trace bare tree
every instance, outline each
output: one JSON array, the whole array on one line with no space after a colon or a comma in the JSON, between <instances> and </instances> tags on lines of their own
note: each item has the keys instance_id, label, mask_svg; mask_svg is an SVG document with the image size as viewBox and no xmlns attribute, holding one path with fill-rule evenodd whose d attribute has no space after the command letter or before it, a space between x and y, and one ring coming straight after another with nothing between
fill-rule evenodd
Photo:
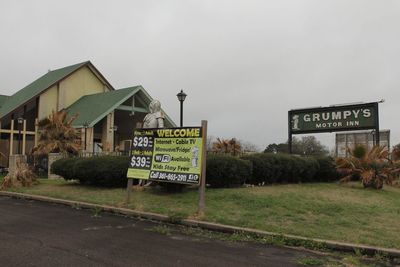
<instances>
[{"instance_id":1,"label":"bare tree","mask_svg":"<svg viewBox=\"0 0 400 267\"><path fill-rule=\"evenodd\" d=\"M239 141L242 147L242 151L246 153L251 152L260 152L260 149L254 144L248 141L245 141L241 140Z\"/></svg>"},{"instance_id":2,"label":"bare tree","mask_svg":"<svg viewBox=\"0 0 400 267\"><path fill-rule=\"evenodd\" d=\"M300 139L294 137L292 140L292 150L293 154L306 155L315 155L313 156L322 155L328 155L329 151L327 147L323 145L313 136L305 136ZM287 143L273 144L268 145L264 151L266 153L289 153L288 141Z\"/></svg>"}]
</instances>

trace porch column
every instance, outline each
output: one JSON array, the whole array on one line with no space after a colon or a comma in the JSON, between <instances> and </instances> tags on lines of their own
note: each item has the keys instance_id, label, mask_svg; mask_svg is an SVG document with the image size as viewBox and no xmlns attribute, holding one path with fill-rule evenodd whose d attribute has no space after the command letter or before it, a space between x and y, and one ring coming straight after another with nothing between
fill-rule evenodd
<instances>
[{"instance_id":1,"label":"porch column","mask_svg":"<svg viewBox=\"0 0 400 267\"><path fill-rule=\"evenodd\" d=\"M87 146L86 152L90 152L91 153L93 152L94 144L94 127L88 127L86 130L86 139L87 137L86 144L86 148Z\"/></svg>"},{"instance_id":2,"label":"porch column","mask_svg":"<svg viewBox=\"0 0 400 267\"><path fill-rule=\"evenodd\" d=\"M94 129L93 127L89 127L85 129L83 126L81 129L80 127L80 137L81 151L84 152L93 152L94 137L93 132L94 134ZM86 134L86 139L85 137ZM85 145L86 143L86 147Z\"/></svg>"},{"instance_id":3,"label":"porch column","mask_svg":"<svg viewBox=\"0 0 400 267\"><path fill-rule=\"evenodd\" d=\"M22 155L25 155L26 153L26 121L24 118L23 122L23 126L22 139Z\"/></svg>"},{"instance_id":4,"label":"porch column","mask_svg":"<svg viewBox=\"0 0 400 267\"><path fill-rule=\"evenodd\" d=\"M14 120L11 120L10 138L10 150L9 154L10 156L14 154L13 151L14 135Z\"/></svg>"},{"instance_id":5,"label":"porch column","mask_svg":"<svg viewBox=\"0 0 400 267\"><path fill-rule=\"evenodd\" d=\"M79 129L80 131L80 145L81 145L80 149L82 152L86 152L85 149L85 128L83 127Z\"/></svg>"},{"instance_id":6,"label":"porch column","mask_svg":"<svg viewBox=\"0 0 400 267\"><path fill-rule=\"evenodd\" d=\"M35 128L34 143L35 148L38 144L39 134L39 132L38 134L39 128L38 124L38 120L36 117L35 122Z\"/></svg>"},{"instance_id":7,"label":"porch column","mask_svg":"<svg viewBox=\"0 0 400 267\"><path fill-rule=\"evenodd\" d=\"M104 122L103 121L102 138L103 152L109 152L113 151L114 145L114 135L115 133L113 128L114 124L114 112L111 112L111 113L107 115Z\"/></svg>"}]
</instances>

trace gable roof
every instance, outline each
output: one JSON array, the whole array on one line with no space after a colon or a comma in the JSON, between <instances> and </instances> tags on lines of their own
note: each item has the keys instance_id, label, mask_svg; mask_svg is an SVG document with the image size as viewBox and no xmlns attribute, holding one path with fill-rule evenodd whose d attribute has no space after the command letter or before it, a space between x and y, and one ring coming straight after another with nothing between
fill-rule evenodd
<instances>
[{"instance_id":1,"label":"gable roof","mask_svg":"<svg viewBox=\"0 0 400 267\"><path fill-rule=\"evenodd\" d=\"M139 90L139 86L118 90L83 96L66 109L69 116L74 116L72 115L78 114L78 116L73 123L73 127L83 127L87 122L88 127L92 127L99 121L132 96Z\"/></svg>"},{"instance_id":2,"label":"gable roof","mask_svg":"<svg viewBox=\"0 0 400 267\"><path fill-rule=\"evenodd\" d=\"M0 95L0 109L3 103L5 103L5 101L10 97L5 95Z\"/></svg>"},{"instance_id":3,"label":"gable roof","mask_svg":"<svg viewBox=\"0 0 400 267\"><path fill-rule=\"evenodd\" d=\"M111 89L114 89L105 79L97 69L93 65L89 60L84 62L62 68L56 70L50 71L17 92L11 96L7 98L7 101L3 103L0 107L0 118L1 118L10 113L20 106L24 104L54 85L61 80L65 78L84 66L88 66L92 71L97 72L96 74L109 85Z\"/></svg>"},{"instance_id":4,"label":"gable roof","mask_svg":"<svg viewBox=\"0 0 400 267\"><path fill-rule=\"evenodd\" d=\"M130 87L126 88L103 93L88 95L82 97L66 109L68 115L71 116L78 114L78 116L73 123L73 127L79 128L83 127L87 123L88 127L92 127L110 113L125 102L127 100L134 95L138 93L143 93L147 99L148 94L143 87L139 85L139 86ZM166 114L166 118L169 125L175 126L175 124ZM148 102L152 100L150 96L145 102ZM147 107L143 110L148 112Z\"/></svg>"}]
</instances>

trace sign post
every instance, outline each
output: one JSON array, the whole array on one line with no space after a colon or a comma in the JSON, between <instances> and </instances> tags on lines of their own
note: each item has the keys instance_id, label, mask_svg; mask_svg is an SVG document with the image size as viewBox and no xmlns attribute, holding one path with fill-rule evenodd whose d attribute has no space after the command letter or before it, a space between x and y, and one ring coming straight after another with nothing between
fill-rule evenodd
<instances>
[{"instance_id":1,"label":"sign post","mask_svg":"<svg viewBox=\"0 0 400 267\"><path fill-rule=\"evenodd\" d=\"M204 215L205 205L205 198L206 178L206 163L207 149L206 145L207 135L207 121L203 120L201 123L202 129L202 134L204 138L203 145L202 154L202 159L203 159L201 175L200 181L199 192L199 199L198 212L197 212L199 216L203 216Z\"/></svg>"},{"instance_id":2,"label":"sign post","mask_svg":"<svg viewBox=\"0 0 400 267\"><path fill-rule=\"evenodd\" d=\"M376 112L375 121L375 139L376 145L379 145L380 143L380 135L379 118L379 113L378 104L380 103L376 102L375 105Z\"/></svg>"},{"instance_id":3,"label":"sign post","mask_svg":"<svg viewBox=\"0 0 400 267\"><path fill-rule=\"evenodd\" d=\"M292 126L291 115L291 111L289 111L288 114L288 144L289 154L292 154Z\"/></svg>"},{"instance_id":4,"label":"sign post","mask_svg":"<svg viewBox=\"0 0 400 267\"><path fill-rule=\"evenodd\" d=\"M372 103L348 105L334 106L314 108L291 110L288 113L288 137L289 153L292 153L292 134L318 133L327 132L347 131L371 129L376 131L375 138L376 145L379 145L380 141L379 134L379 119L378 102L372 102Z\"/></svg>"},{"instance_id":5,"label":"sign post","mask_svg":"<svg viewBox=\"0 0 400 267\"><path fill-rule=\"evenodd\" d=\"M131 198L131 193L133 184L133 180L132 179L128 179L127 184L126 202L129 203Z\"/></svg>"}]
</instances>

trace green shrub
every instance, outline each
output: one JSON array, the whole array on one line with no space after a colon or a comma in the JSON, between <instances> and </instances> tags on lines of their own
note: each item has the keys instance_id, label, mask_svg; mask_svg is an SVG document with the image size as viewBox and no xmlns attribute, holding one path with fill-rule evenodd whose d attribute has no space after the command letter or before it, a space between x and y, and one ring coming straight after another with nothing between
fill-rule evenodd
<instances>
[{"instance_id":1,"label":"green shrub","mask_svg":"<svg viewBox=\"0 0 400 267\"><path fill-rule=\"evenodd\" d=\"M207 184L215 188L240 186L245 183L254 184L292 183L309 182L327 182L339 179L333 159L329 157L323 157L315 158L309 157L305 158L286 154L277 154L259 153L244 156L239 158L224 154L218 154L208 155L207 160ZM126 175L129 162L129 157L101 156L103 157L77 158L67 158L58 160L52 164L52 172L63 177L67 180L76 179L82 184L109 187L125 187L127 180ZM180 191L185 186L173 184L159 183L169 191ZM135 179L135 184L139 181Z\"/></svg>"},{"instance_id":2,"label":"green shrub","mask_svg":"<svg viewBox=\"0 0 400 267\"><path fill-rule=\"evenodd\" d=\"M326 157L316 157L317 162L318 160L319 168L315 175L315 179L316 181L325 182L335 181L340 179L341 177L336 168L335 160L331 157L330 157L324 156Z\"/></svg>"},{"instance_id":3,"label":"green shrub","mask_svg":"<svg viewBox=\"0 0 400 267\"><path fill-rule=\"evenodd\" d=\"M53 173L61 176L68 180L74 179L79 180L81 184L110 187L126 186L126 175L129 162L129 157L121 157L104 156L100 157L78 158L69 158L61 159L53 163L52 168ZM230 187L242 185L246 179L250 177L251 173L251 162L233 157L229 155L212 155L207 158L207 183L214 187ZM184 185L167 183L157 183L170 192L179 192L183 190Z\"/></svg>"},{"instance_id":4,"label":"green shrub","mask_svg":"<svg viewBox=\"0 0 400 267\"><path fill-rule=\"evenodd\" d=\"M367 154L368 150L364 145L356 145L352 151L354 157L358 158L359 159L363 157L363 156Z\"/></svg>"},{"instance_id":5,"label":"green shrub","mask_svg":"<svg viewBox=\"0 0 400 267\"><path fill-rule=\"evenodd\" d=\"M298 170L299 168L299 177L300 177L297 182L314 182L315 180L315 176L318 171L320 167L318 161L313 157L306 157L304 158L297 158L299 165Z\"/></svg>"},{"instance_id":6,"label":"green shrub","mask_svg":"<svg viewBox=\"0 0 400 267\"><path fill-rule=\"evenodd\" d=\"M315 181L315 176L320 168L317 160L310 157L306 158L285 154L258 153L241 157L252 162L252 175L246 182L250 184L262 184L285 183L291 183L310 182Z\"/></svg>"},{"instance_id":7,"label":"green shrub","mask_svg":"<svg viewBox=\"0 0 400 267\"><path fill-rule=\"evenodd\" d=\"M74 179L79 180L81 184L109 187L121 187L126 186L127 180L126 176L129 163L129 157L102 156L100 157L76 158L61 159L53 163L52 171L56 174L62 176L67 180Z\"/></svg>"},{"instance_id":8,"label":"green shrub","mask_svg":"<svg viewBox=\"0 0 400 267\"><path fill-rule=\"evenodd\" d=\"M74 167L75 163L79 158L72 157L70 158L63 158L56 161L51 165L51 172L61 176L66 180L70 180L75 179Z\"/></svg>"},{"instance_id":9,"label":"green shrub","mask_svg":"<svg viewBox=\"0 0 400 267\"><path fill-rule=\"evenodd\" d=\"M229 155L219 154L216 154L207 156L207 162L206 183L215 188L224 187L230 187L241 186L251 175L251 162L234 157Z\"/></svg>"}]
</instances>

